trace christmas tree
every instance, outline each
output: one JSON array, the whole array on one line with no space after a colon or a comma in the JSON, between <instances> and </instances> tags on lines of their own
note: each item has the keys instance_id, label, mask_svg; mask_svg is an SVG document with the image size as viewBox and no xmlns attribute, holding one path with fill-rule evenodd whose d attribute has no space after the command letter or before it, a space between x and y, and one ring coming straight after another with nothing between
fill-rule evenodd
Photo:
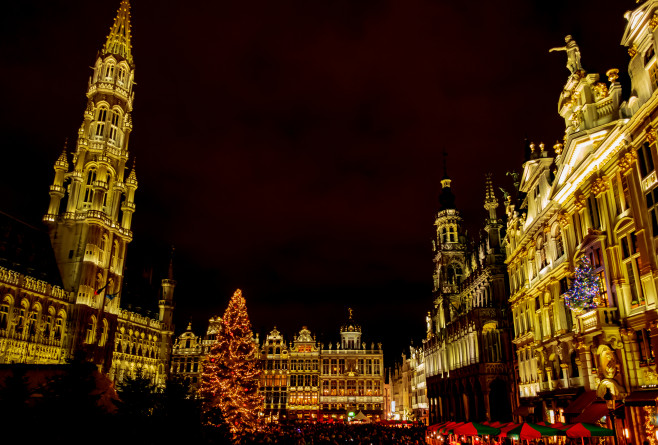
<instances>
[{"instance_id":1,"label":"christmas tree","mask_svg":"<svg viewBox=\"0 0 658 445\"><path fill-rule=\"evenodd\" d=\"M257 347L252 338L252 333L245 302L240 289L234 293L224 314L216 342L212 347L203 366L202 380L199 392L203 402L204 423L216 426L226 424L235 440L245 433L253 432L257 428L258 411L263 400L258 392L258 378L260 371L256 355Z\"/></svg>"},{"instance_id":2,"label":"christmas tree","mask_svg":"<svg viewBox=\"0 0 658 445\"><path fill-rule=\"evenodd\" d=\"M573 311L578 313L596 308L600 290L599 278L594 272L591 264L589 260L586 256L582 256L576 265L575 276L571 288L564 295L566 305Z\"/></svg>"}]
</instances>

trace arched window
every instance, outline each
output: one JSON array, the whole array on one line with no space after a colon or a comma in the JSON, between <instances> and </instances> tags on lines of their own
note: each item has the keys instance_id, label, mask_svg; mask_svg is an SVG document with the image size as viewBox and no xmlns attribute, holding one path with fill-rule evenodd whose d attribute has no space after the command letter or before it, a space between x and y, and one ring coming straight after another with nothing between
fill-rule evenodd
<instances>
[{"instance_id":1,"label":"arched window","mask_svg":"<svg viewBox=\"0 0 658 445\"><path fill-rule=\"evenodd\" d=\"M36 306L29 312L26 324L27 322L27 335L31 337L36 335L37 331L37 323L38 317L40 310L40 306Z\"/></svg>"},{"instance_id":2,"label":"arched window","mask_svg":"<svg viewBox=\"0 0 658 445\"><path fill-rule=\"evenodd\" d=\"M27 301L23 301L20 308L16 325L15 331L19 334L24 334L25 330L27 311L28 304Z\"/></svg>"},{"instance_id":3,"label":"arched window","mask_svg":"<svg viewBox=\"0 0 658 445\"><path fill-rule=\"evenodd\" d=\"M109 63L105 66L105 70L104 75L105 80L111 80L113 79L115 67L113 63Z\"/></svg>"},{"instance_id":4,"label":"arched window","mask_svg":"<svg viewBox=\"0 0 658 445\"><path fill-rule=\"evenodd\" d=\"M85 342L88 344L93 344L95 339L96 324L96 320L95 316L92 316L89 320L86 333Z\"/></svg>"},{"instance_id":5,"label":"arched window","mask_svg":"<svg viewBox=\"0 0 658 445\"><path fill-rule=\"evenodd\" d=\"M564 245L560 228L558 227L555 232L554 239L556 251L556 259L561 258L564 254Z\"/></svg>"},{"instance_id":6,"label":"arched window","mask_svg":"<svg viewBox=\"0 0 658 445\"><path fill-rule=\"evenodd\" d=\"M54 332L53 336L56 341L60 341L62 339L63 333L63 328L65 325L65 313L62 311L60 311L55 322Z\"/></svg>"},{"instance_id":7,"label":"arched window","mask_svg":"<svg viewBox=\"0 0 658 445\"><path fill-rule=\"evenodd\" d=\"M10 309L10 305L8 299L5 299L0 306L0 330L4 330L8 328Z\"/></svg>"},{"instance_id":8,"label":"arched window","mask_svg":"<svg viewBox=\"0 0 658 445\"><path fill-rule=\"evenodd\" d=\"M87 178L85 186L84 195L84 203L89 205L92 201L93 195L93 182L96 181L96 169L90 169L87 174Z\"/></svg>"},{"instance_id":9,"label":"arched window","mask_svg":"<svg viewBox=\"0 0 658 445\"><path fill-rule=\"evenodd\" d=\"M48 308L48 314L47 314L44 328L43 333L44 338L47 339L51 339L54 332L53 327L53 322L55 314L55 311L53 307Z\"/></svg>"},{"instance_id":10,"label":"arched window","mask_svg":"<svg viewBox=\"0 0 658 445\"><path fill-rule=\"evenodd\" d=\"M119 130L120 113L116 110L111 111L110 129L109 138L111 142L112 142L117 146L119 141L118 137L119 133L118 128Z\"/></svg>"},{"instance_id":11,"label":"arched window","mask_svg":"<svg viewBox=\"0 0 658 445\"><path fill-rule=\"evenodd\" d=\"M109 330L107 319L103 319L102 324L102 330L100 339L99 344L99 346L105 346L105 345L107 341Z\"/></svg>"},{"instance_id":12,"label":"arched window","mask_svg":"<svg viewBox=\"0 0 658 445\"><path fill-rule=\"evenodd\" d=\"M124 67L120 66L119 67L117 71L117 83L122 86L125 85L126 81L127 70Z\"/></svg>"},{"instance_id":13,"label":"arched window","mask_svg":"<svg viewBox=\"0 0 658 445\"><path fill-rule=\"evenodd\" d=\"M98 109L96 121L95 136L99 138L104 137L105 128L105 124L107 119L108 111L108 107L102 106Z\"/></svg>"}]
</instances>

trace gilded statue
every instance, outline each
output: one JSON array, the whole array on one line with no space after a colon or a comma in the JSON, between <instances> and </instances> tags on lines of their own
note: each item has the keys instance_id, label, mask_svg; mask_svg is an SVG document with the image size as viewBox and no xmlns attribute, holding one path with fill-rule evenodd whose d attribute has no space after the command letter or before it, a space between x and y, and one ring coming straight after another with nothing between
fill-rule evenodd
<instances>
[{"instance_id":1,"label":"gilded statue","mask_svg":"<svg viewBox=\"0 0 658 445\"><path fill-rule=\"evenodd\" d=\"M582 69L580 61L581 57L579 48L576 42L571 35L566 35L565 40L566 46L560 47L551 48L548 52L561 51L565 51L567 54L567 67L572 74L577 72Z\"/></svg>"}]
</instances>

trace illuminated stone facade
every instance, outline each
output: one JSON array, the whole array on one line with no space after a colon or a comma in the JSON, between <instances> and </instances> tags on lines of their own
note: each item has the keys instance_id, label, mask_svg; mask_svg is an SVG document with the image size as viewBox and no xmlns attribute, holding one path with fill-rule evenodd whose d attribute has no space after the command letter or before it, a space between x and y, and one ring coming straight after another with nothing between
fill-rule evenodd
<instances>
[{"instance_id":1,"label":"illuminated stone facade","mask_svg":"<svg viewBox=\"0 0 658 445\"><path fill-rule=\"evenodd\" d=\"M336 343L335 347L330 343L321 349L321 359L320 382L321 386L320 399L320 414L324 420L331 417L340 419L350 412L358 413L360 410L374 420L382 417L384 410L384 388L383 351L380 342L376 346L373 342L368 349L366 343L361 341L361 327L354 321L350 309L350 315L347 321L341 328L341 342Z\"/></svg>"},{"instance_id":2,"label":"illuminated stone facade","mask_svg":"<svg viewBox=\"0 0 658 445\"><path fill-rule=\"evenodd\" d=\"M616 68L607 72L607 81L583 69L577 44L568 37L567 56L570 75L558 100L558 111L565 121L564 144L557 143L550 152L543 144L530 146L518 184L517 196L506 203L508 222L505 243L511 291L510 301L514 323L514 334L519 374L519 395L522 404L534 409L526 410L524 415L539 420L572 421L579 416L581 421L595 421L607 414L602 398L608 390L615 400L624 401L625 420L617 420L618 431L628 430L628 439L635 444L656 439L645 431L645 406L654 407L657 394L652 388L658 384L654 351L658 350L657 308L658 184L655 167L657 162L655 129L658 125L658 66L656 60L658 1L647 1L626 15L628 23L621 43L629 49L629 68L632 95L624 102ZM564 297L571 285L576 261L581 255L589 258L600 280L597 309L573 312L565 306Z\"/></svg>"},{"instance_id":3,"label":"illuminated stone facade","mask_svg":"<svg viewBox=\"0 0 658 445\"><path fill-rule=\"evenodd\" d=\"M191 321L183 333L176 338L172 348L170 374L174 377L185 380L190 386L191 390L197 390L201 382L201 375L204 361L216 339L221 323L221 317L217 316L210 319L205 336L197 336L192 330Z\"/></svg>"},{"instance_id":4,"label":"illuminated stone facade","mask_svg":"<svg viewBox=\"0 0 658 445\"><path fill-rule=\"evenodd\" d=\"M259 386L263 399L262 414L266 421L273 422L289 419L309 421L346 419L348 413L362 411L373 419L382 418L384 410L384 390L383 351L380 343L376 346L372 342L369 349L361 340L361 328L351 317L341 328L341 342L323 347L305 326L293 338L292 342L287 342L281 333L275 328L268 334L260 345L259 335L255 334L254 340L260 351L261 372ZM173 347L171 373L186 379L192 384L199 382L204 360L216 338L221 322L220 317L211 318L207 333L203 339L193 333L190 325L186 331L178 337Z\"/></svg>"},{"instance_id":5,"label":"illuminated stone facade","mask_svg":"<svg viewBox=\"0 0 658 445\"><path fill-rule=\"evenodd\" d=\"M260 391L263 396L263 414L268 422L277 421L287 416L288 402L288 372L290 363L289 360L290 356L288 346L279 332L275 327L266 337L260 349L260 359L262 367L259 386Z\"/></svg>"},{"instance_id":6,"label":"illuminated stone facade","mask_svg":"<svg viewBox=\"0 0 658 445\"><path fill-rule=\"evenodd\" d=\"M134 66L131 47L130 8L128 0L123 0L106 41L93 67L87 90L87 104L70 164L66 148L54 164L55 176L50 189L50 205L43 219L47 226L59 276L48 281L37 279L38 271L22 273L9 269L0 269L0 362L43 363L60 363L76 354L82 354L95 363L114 380L139 369L157 384L164 384L171 347L174 281L171 274L162 283L162 296L159 302L160 312L158 319L153 319L122 309L120 305L127 245L132 239L131 225L135 204L134 198L138 184L134 167L126 174L129 159L128 142L133 125L131 116L134 97Z\"/></svg>"},{"instance_id":7,"label":"illuminated stone facade","mask_svg":"<svg viewBox=\"0 0 658 445\"><path fill-rule=\"evenodd\" d=\"M498 205L490 178L487 179L485 205L488 214L485 227L485 234L475 249L470 247L464 234L462 217L456 207L450 180L445 172L440 197L440 209L436 218L436 237L434 244L434 306L427 318L427 336L423 344L423 361L426 380L430 424L448 420L467 421L491 420L492 415L498 420L508 420L515 402L512 355L509 340L509 318L506 313L507 299L507 283L503 252L500 245L502 223L495 213Z\"/></svg>"},{"instance_id":8,"label":"illuminated stone facade","mask_svg":"<svg viewBox=\"0 0 658 445\"><path fill-rule=\"evenodd\" d=\"M304 326L294 340L288 352L289 356L289 371L288 402L287 407L289 415L294 418L309 420L314 420L319 410L320 370L320 348L308 329Z\"/></svg>"},{"instance_id":9,"label":"illuminated stone facade","mask_svg":"<svg viewBox=\"0 0 658 445\"><path fill-rule=\"evenodd\" d=\"M175 341L172 348L171 363L171 369L170 371L172 376L177 376L186 381L190 384L190 388L194 390L198 389L200 382L201 363L204 356L201 337L196 335L192 332L191 321L185 332L178 337Z\"/></svg>"},{"instance_id":10,"label":"illuminated stone facade","mask_svg":"<svg viewBox=\"0 0 658 445\"><path fill-rule=\"evenodd\" d=\"M412 388L413 368L407 356L403 353L400 361L394 365L389 376L389 383L391 391L391 416L393 420L413 420L412 395Z\"/></svg>"}]
</instances>

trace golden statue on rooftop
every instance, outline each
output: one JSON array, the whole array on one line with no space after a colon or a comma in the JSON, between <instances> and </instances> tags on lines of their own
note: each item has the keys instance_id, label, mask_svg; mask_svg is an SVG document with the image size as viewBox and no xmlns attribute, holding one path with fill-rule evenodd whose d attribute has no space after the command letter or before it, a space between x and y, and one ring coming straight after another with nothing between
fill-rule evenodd
<instances>
[{"instance_id":1,"label":"golden statue on rooftop","mask_svg":"<svg viewBox=\"0 0 658 445\"><path fill-rule=\"evenodd\" d=\"M572 74L574 74L582 69L580 61L581 56L579 48L576 42L570 34L565 37L566 46L560 47L551 48L548 52L561 51L565 51L567 54L567 67Z\"/></svg>"}]
</instances>

